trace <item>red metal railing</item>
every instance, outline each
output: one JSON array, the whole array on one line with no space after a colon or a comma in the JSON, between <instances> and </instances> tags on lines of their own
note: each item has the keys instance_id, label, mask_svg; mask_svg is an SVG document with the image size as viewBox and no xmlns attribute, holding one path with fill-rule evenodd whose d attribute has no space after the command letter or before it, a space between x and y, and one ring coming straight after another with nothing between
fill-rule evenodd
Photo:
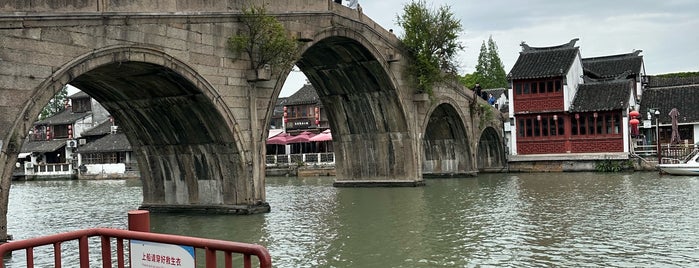
<instances>
[{"instance_id":1,"label":"red metal railing","mask_svg":"<svg viewBox=\"0 0 699 268\"><path fill-rule=\"evenodd\" d=\"M121 268L125 267L124 240L137 240L170 244L188 246L198 249L205 250L205 267L210 268L217 267L216 252L224 252L225 267L229 268L233 267L233 253L242 254L244 267L252 268L252 255L258 257L260 268L271 268L271 257L267 249L259 245L219 240L164 234L105 228L94 228L29 239L10 242L0 245L0 256L16 250L26 250L27 262L26 268L34 268L34 247L53 245L54 251L54 267L61 268L61 246L62 242L78 240L80 268L89 268L89 246L88 237L101 237L102 267L112 267L112 259L111 238L116 239L117 266ZM0 263L0 268L4 268L4 261Z\"/></svg>"}]
</instances>

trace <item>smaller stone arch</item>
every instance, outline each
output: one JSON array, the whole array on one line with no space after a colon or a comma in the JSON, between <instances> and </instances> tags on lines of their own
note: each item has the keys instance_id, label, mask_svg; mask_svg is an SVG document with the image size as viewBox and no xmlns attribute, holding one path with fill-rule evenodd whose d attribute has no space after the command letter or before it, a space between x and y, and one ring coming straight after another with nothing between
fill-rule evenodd
<instances>
[{"instance_id":1,"label":"smaller stone arch","mask_svg":"<svg viewBox=\"0 0 699 268\"><path fill-rule=\"evenodd\" d=\"M479 171L492 172L502 172L506 167L506 162L504 148L503 137L499 135L495 128L491 126L487 126L483 130L478 141L478 146L476 154L476 163Z\"/></svg>"},{"instance_id":2,"label":"smaller stone arch","mask_svg":"<svg viewBox=\"0 0 699 268\"><path fill-rule=\"evenodd\" d=\"M414 185L421 181L421 177L417 173L417 151L403 100L395 78L380 50L359 31L339 26L326 29L315 34L313 40L301 48L302 56L297 65L313 85L324 107L332 129L335 152L337 176L336 186L366 185L361 181L381 180L390 183Z\"/></svg>"},{"instance_id":3,"label":"smaller stone arch","mask_svg":"<svg viewBox=\"0 0 699 268\"><path fill-rule=\"evenodd\" d=\"M422 172L424 176L451 176L473 174L472 168L473 164L468 132L468 128L463 119L464 117L452 100L444 100L434 105L425 122L423 130L424 135L422 139Z\"/></svg>"}]
</instances>

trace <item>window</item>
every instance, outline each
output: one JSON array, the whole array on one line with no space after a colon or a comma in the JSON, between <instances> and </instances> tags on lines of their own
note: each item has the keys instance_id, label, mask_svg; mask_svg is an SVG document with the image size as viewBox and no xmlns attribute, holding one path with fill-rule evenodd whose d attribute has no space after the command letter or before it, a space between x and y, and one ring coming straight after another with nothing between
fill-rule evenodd
<instances>
[{"instance_id":1,"label":"window","mask_svg":"<svg viewBox=\"0 0 699 268\"><path fill-rule=\"evenodd\" d=\"M560 135L564 135L564 123L563 118L558 117L558 115L545 114L545 115L528 116L518 119L517 124L518 130L517 135L520 137L547 137Z\"/></svg>"},{"instance_id":2,"label":"window","mask_svg":"<svg viewBox=\"0 0 699 268\"><path fill-rule=\"evenodd\" d=\"M53 137L56 138L68 138L68 127L69 125L65 124L67 125L55 125L52 130L53 132Z\"/></svg>"},{"instance_id":3,"label":"window","mask_svg":"<svg viewBox=\"0 0 699 268\"><path fill-rule=\"evenodd\" d=\"M91 111L91 99L89 98L79 98L77 99L72 99L71 102L72 111L75 112L84 112Z\"/></svg>"},{"instance_id":4,"label":"window","mask_svg":"<svg viewBox=\"0 0 699 268\"><path fill-rule=\"evenodd\" d=\"M620 134L621 118L619 112L593 112L581 114L577 114L575 117L571 118L571 135L603 135Z\"/></svg>"},{"instance_id":5,"label":"window","mask_svg":"<svg viewBox=\"0 0 699 268\"><path fill-rule=\"evenodd\" d=\"M518 122L518 136L520 137L524 137L525 126L524 119L519 119Z\"/></svg>"},{"instance_id":6,"label":"window","mask_svg":"<svg viewBox=\"0 0 699 268\"><path fill-rule=\"evenodd\" d=\"M550 118L549 119L549 124L550 128L549 132L551 136L553 136L557 135L557 129L556 131L557 124L556 120L552 117ZM556 119L558 119L557 117Z\"/></svg>"},{"instance_id":7,"label":"window","mask_svg":"<svg viewBox=\"0 0 699 268\"><path fill-rule=\"evenodd\" d=\"M557 121L558 123L558 135L562 135L561 136L565 134L564 123L564 119L563 117L559 117Z\"/></svg>"},{"instance_id":8,"label":"window","mask_svg":"<svg viewBox=\"0 0 699 268\"><path fill-rule=\"evenodd\" d=\"M552 80L522 81L513 83L515 95L541 94L546 94L553 93L561 91L561 83L562 83L560 79L550 79Z\"/></svg>"}]
</instances>

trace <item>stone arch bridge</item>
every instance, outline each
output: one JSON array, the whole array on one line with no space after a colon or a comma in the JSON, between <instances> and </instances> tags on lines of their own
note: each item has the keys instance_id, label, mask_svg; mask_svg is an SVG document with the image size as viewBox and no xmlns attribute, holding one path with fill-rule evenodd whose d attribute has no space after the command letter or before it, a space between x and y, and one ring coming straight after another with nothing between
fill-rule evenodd
<instances>
[{"instance_id":1,"label":"stone arch bridge","mask_svg":"<svg viewBox=\"0 0 699 268\"><path fill-rule=\"evenodd\" d=\"M189 1L181 0L139 1L69 0L63 1L36 0L32 1L0 1L0 172L2 176L3 218L6 214L11 174L19 149L43 106L67 83L78 87L101 103L117 120L131 142L142 172L144 195L143 206L150 209L174 210L183 209L240 213L252 213L270 211L265 197L264 144L275 102L290 70L273 70L269 80L250 79L247 59L239 58L227 49L227 38L237 31L243 5L234 1ZM457 85L441 85L431 97L415 93L407 68L409 60L398 39L360 12L328 1L307 0L266 1L268 13L276 17L301 44L301 56L297 64L310 80L327 110L334 137L338 186L413 186L423 184L423 174L470 174L484 168L500 168L504 166L502 115L479 99L474 99L472 91Z\"/></svg>"}]
</instances>

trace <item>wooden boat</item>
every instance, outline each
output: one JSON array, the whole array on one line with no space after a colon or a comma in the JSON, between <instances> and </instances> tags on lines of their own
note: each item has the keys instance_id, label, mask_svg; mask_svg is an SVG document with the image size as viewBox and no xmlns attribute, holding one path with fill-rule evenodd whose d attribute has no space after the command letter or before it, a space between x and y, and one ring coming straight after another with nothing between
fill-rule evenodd
<instances>
[{"instance_id":1,"label":"wooden boat","mask_svg":"<svg viewBox=\"0 0 699 268\"><path fill-rule=\"evenodd\" d=\"M679 163L665 164L658 164L657 166L662 172L674 175L694 175L699 176L699 162L697 162L699 157L699 150L695 149L683 160Z\"/></svg>"}]
</instances>

